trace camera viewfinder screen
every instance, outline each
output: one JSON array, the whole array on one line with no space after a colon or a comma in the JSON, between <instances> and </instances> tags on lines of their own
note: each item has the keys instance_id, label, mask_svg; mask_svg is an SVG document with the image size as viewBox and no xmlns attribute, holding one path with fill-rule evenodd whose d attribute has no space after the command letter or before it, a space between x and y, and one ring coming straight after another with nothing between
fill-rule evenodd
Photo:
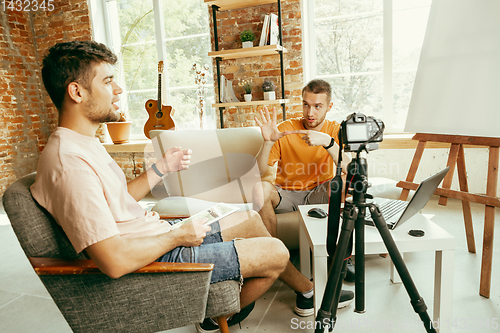
<instances>
[{"instance_id":1,"label":"camera viewfinder screen","mask_svg":"<svg viewBox=\"0 0 500 333\"><path fill-rule=\"evenodd\" d=\"M366 123L361 123L363 124L349 124L347 127L347 137L350 143L351 142L364 142L368 140L367 132Z\"/></svg>"}]
</instances>

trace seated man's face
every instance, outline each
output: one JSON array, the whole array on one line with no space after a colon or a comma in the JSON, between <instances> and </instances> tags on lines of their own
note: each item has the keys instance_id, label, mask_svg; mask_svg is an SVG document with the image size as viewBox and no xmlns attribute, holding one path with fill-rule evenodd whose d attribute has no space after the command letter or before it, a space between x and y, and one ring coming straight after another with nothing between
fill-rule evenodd
<instances>
[{"instance_id":1,"label":"seated man's face","mask_svg":"<svg viewBox=\"0 0 500 333\"><path fill-rule=\"evenodd\" d=\"M122 89L114 82L113 68L110 64L103 62L104 63L97 64L93 67L95 75L91 84L91 90L86 101L86 111L88 119L94 122L100 123L103 122L117 121L120 119L120 115L118 111L119 107L115 103L119 101L119 96L122 92Z\"/></svg>"},{"instance_id":2,"label":"seated man's face","mask_svg":"<svg viewBox=\"0 0 500 333\"><path fill-rule=\"evenodd\" d=\"M303 121L304 127L308 130L319 130L321 129L327 113L331 109L332 103L328 103L327 98L327 93L322 93L316 94L308 91L304 91L303 98Z\"/></svg>"}]
</instances>

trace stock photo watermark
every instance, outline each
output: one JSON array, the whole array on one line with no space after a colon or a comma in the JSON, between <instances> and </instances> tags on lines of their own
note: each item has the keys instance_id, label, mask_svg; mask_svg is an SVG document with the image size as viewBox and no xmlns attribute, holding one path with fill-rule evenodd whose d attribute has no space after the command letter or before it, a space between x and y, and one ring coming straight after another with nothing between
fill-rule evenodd
<instances>
[{"instance_id":1,"label":"stock photo watermark","mask_svg":"<svg viewBox=\"0 0 500 333\"><path fill-rule=\"evenodd\" d=\"M307 321L292 317L290 325L292 330L309 330L318 328L322 326L328 330L333 324L334 328L350 330L363 329L367 329L402 332L407 331L413 331L423 328L423 323L419 320L396 320L376 319L374 320L362 318L358 319L338 320L335 324L327 318L321 322L313 320ZM454 318L456 319L442 321L438 320L432 321L432 328L437 329L448 329L468 331L474 332L488 330L499 330L499 318Z\"/></svg>"},{"instance_id":2,"label":"stock photo watermark","mask_svg":"<svg viewBox=\"0 0 500 333\"><path fill-rule=\"evenodd\" d=\"M55 0L1 0L1 6L4 11L29 12L48 11L52 11L55 9L54 4Z\"/></svg>"}]
</instances>

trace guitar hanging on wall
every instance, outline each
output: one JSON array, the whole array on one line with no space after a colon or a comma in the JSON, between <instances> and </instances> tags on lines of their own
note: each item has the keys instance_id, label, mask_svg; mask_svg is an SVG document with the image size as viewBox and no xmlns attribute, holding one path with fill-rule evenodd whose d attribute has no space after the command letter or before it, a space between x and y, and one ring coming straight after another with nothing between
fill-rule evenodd
<instances>
[{"instance_id":1,"label":"guitar hanging on wall","mask_svg":"<svg viewBox=\"0 0 500 333\"><path fill-rule=\"evenodd\" d=\"M171 106L162 105L161 90L161 76L163 72L163 61L160 61L158 65L158 100L148 100L145 104L145 108L149 115L149 118L146 123L144 127L144 133L149 140L150 138L149 132L152 130L175 130L175 122L171 116L175 112Z\"/></svg>"}]
</instances>

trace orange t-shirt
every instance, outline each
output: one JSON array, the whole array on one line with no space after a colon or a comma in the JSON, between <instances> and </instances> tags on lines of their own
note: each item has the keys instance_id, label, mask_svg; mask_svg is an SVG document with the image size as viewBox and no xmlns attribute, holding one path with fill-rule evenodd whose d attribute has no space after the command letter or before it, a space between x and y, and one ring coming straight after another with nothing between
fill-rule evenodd
<instances>
[{"instance_id":1,"label":"orange t-shirt","mask_svg":"<svg viewBox=\"0 0 500 333\"><path fill-rule=\"evenodd\" d=\"M298 191L309 190L324 182L333 178L335 170L335 164L328 152L321 146L310 146L302 139L302 134L291 134L283 137L275 142L271 150L268 162L268 166L273 166L276 161L278 161L277 172L275 184L286 190L293 190ZM279 124L278 128L281 132L286 131L305 130L302 122L302 118L293 118ZM338 144L338 135L340 124L334 121L326 120L320 132L330 135Z\"/></svg>"}]
</instances>

